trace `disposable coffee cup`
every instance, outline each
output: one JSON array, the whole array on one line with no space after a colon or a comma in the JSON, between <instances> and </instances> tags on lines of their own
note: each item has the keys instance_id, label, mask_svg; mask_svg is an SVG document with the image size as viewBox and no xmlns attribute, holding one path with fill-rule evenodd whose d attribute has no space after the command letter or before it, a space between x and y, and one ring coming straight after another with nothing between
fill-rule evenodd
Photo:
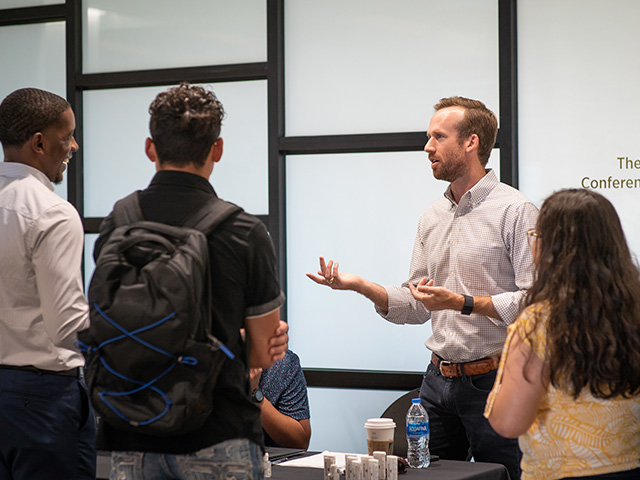
<instances>
[{"instance_id":1,"label":"disposable coffee cup","mask_svg":"<svg viewBox=\"0 0 640 480\"><path fill-rule=\"evenodd\" d=\"M373 451L381 451L389 455L393 454L394 440L394 435L396 424L392 419L384 418L374 418L372 419L368 419L365 424L365 428L367 436L367 445L369 455L373 455Z\"/></svg>"}]
</instances>

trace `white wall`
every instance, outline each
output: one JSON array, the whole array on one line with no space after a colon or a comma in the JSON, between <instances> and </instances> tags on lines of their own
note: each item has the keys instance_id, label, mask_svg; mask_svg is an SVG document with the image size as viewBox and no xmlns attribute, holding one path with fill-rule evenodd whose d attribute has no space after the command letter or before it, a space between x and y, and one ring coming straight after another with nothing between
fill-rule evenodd
<instances>
[{"instance_id":1,"label":"white wall","mask_svg":"<svg viewBox=\"0 0 640 480\"><path fill-rule=\"evenodd\" d=\"M640 123L640 91L637 80L640 69L640 34L636 26L640 13L640 2L632 0L519 0L518 5L518 41L520 189L539 205L553 191L563 188L592 188L611 200L621 218L627 239L636 256L640 256L640 216L637 211L640 195L640 145L638 138Z\"/></svg>"},{"instance_id":2,"label":"white wall","mask_svg":"<svg viewBox=\"0 0 640 480\"><path fill-rule=\"evenodd\" d=\"M403 0L396 2L361 0L285 0L285 79L287 135L396 132L426 130L433 105L440 97L458 94L481 99L498 114L497 0ZM311 283L303 274L316 271L319 254L338 259L343 270L356 272L382 284L403 282L407 273L417 218L424 207L444 192L446 184L432 179L423 152L404 153L287 156L288 313L291 325L291 346L300 355L303 367L424 371L430 354L423 345L431 326L393 326L378 317L367 300L353 293L328 291ZM635 23L640 16L638 0L518 0L520 188L539 205L553 189L582 186L583 179L640 179L638 168L620 168L619 157L640 160L637 136L640 112L640 92L636 86L640 60L640 34ZM178 43L166 31L185 10L174 2L157 9L157 1L91 0L83 3L85 71L92 72L266 60L266 2L259 0L196 0L183 23L193 21ZM157 88L85 93L86 202L91 215L104 215L114 200L133 188L143 187L153 173L142 149L146 128L146 108ZM254 213L266 213L266 124L264 82L255 82L256 90L214 85L228 111L226 158L238 158L242 168L222 170L213 179L225 197L247 207ZM0 28L0 86L3 96L19 86L40 86L64 95L64 25L58 24ZM380 414L401 392L345 390L311 388L312 433L311 448L364 452L363 422ZM640 255L640 221L636 212L639 188L597 188L615 203L634 251ZM88 234L86 260L90 272L93 236ZM495 151L488 166L499 167L499 153ZM248 169L255 175L248 186L243 178ZM244 142L249 152L232 154ZM14 6L10 0L0 0L0 8ZM253 120L252 128L244 124L242 117ZM245 155L256 165L241 164Z\"/></svg>"}]
</instances>

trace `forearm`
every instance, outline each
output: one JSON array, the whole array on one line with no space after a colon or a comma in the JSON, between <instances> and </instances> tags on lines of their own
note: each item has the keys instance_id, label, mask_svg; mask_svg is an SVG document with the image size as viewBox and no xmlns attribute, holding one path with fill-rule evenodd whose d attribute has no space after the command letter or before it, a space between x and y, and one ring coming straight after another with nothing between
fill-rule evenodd
<instances>
[{"instance_id":1,"label":"forearm","mask_svg":"<svg viewBox=\"0 0 640 480\"><path fill-rule=\"evenodd\" d=\"M265 398L261 404L261 416L263 428L266 432L280 447L293 448L300 448L304 449L308 448L311 434L310 422L308 419L298 420L281 413Z\"/></svg>"},{"instance_id":2,"label":"forearm","mask_svg":"<svg viewBox=\"0 0 640 480\"><path fill-rule=\"evenodd\" d=\"M473 296L474 304L472 313L497 319L501 319L493 304L492 297L484 296ZM452 307L453 310L461 311L463 308L465 299L463 295L456 295L456 300Z\"/></svg>"},{"instance_id":3,"label":"forearm","mask_svg":"<svg viewBox=\"0 0 640 480\"><path fill-rule=\"evenodd\" d=\"M245 320L247 331L250 353L250 367L255 368L268 368L272 366L274 362L273 358L270 352L271 347L270 341L277 333L280 323L280 310L279 308L265 315L257 317L247 317Z\"/></svg>"},{"instance_id":4,"label":"forearm","mask_svg":"<svg viewBox=\"0 0 640 480\"><path fill-rule=\"evenodd\" d=\"M363 295L370 300L380 309L385 312L388 312L388 295L386 290L383 286L359 277L358 281L354 283L352 290Z\"/></svg>"},{"instance_id":5,"label":"forearm","mask_svg":"<svg viewBox=\"0 0 640 480\"><path fill-rule=\"evenodd\" d=\"M427 310L431 311L444 310L452 310L461 312L465 306L465 295L456 293L446 288L433 286L433 281L422 278L416 287L409 283L409 288L414 298L423 304ZM497 319L501 318L494 306L492 297L486 296L473 296L473 307L470 313L481 315Z\"/></svg>"},{"instance_id":6,"label":"forearm","mask_svg":"<svg viewBox=\"0 0 640 480\"><path fill-rule=\"evenodd\" d=\"M488 399L485 414L492 427L497 433L506 438L515 438L526 433L535 420L541 401L546 389L545 384L548 380L548 370L544 363L517 334L509 334L505 343L502 376L498 376Z\"/></svg>"}]
</instances>

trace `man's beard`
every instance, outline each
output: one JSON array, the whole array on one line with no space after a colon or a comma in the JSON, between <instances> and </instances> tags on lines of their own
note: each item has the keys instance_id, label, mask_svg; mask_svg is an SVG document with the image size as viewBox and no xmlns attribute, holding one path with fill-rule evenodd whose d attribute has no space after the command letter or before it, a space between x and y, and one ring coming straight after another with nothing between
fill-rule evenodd
<instances>
[{"instance_id":1,"label":"man's beard","mask_svg":"<svg viewBox=\"0 0 640 480\"><path fill-rule=\"evenodd\" d=\"M467 166L461 156L453 156L446 162L441 161L438 169L433 170L433 174L436 179L446 181L451 183L464 175L467 171Z\"/></svg>"}]
</instances>

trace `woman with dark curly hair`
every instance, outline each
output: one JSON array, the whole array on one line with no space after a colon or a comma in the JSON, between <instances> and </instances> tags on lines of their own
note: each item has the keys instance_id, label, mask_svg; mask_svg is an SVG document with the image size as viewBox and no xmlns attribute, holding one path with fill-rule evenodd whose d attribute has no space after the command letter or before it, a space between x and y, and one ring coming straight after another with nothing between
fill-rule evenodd
<instances>
[{"instance_id":1,"label":"woman with dark curly hair","mask_svg":"<svg viewBox=\"0 0 640 480\"><path fill-rule=\"evenodd\" d=\"M589 190L569 189L554 193L543 203L535 230L527 231L538 275L525 300L526 307L509 331L495 385L488 399L485 415L497 433L510 438L518 437L523 454L522 479L598 478L615 479L640 478L640 274L629 250L617 213L611 203L601 195Z\"/></svg>"}]
</instances>

